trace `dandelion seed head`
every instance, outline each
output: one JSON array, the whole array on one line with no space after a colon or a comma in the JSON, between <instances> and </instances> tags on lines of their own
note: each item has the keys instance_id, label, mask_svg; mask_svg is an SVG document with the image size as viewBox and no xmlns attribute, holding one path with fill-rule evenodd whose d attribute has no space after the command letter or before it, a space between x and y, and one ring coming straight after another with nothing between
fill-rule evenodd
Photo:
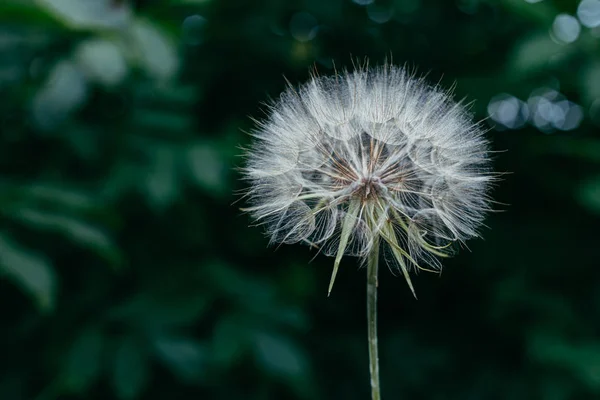
<instances>
[{"instance_id":1,"label":"dandelion seed head","mask_svg":"<svg viewBox=\"0 0 600 400\"><path fill-rule=\"evenodd\" d=\"M325 254L336 257L336 269L343 254L365 258L374 247L381 245L386 259L393 270L401 271L412 288L407 272L414 267L436 269L442 267L438 258L450 255L455 242L462 242L477 235L490 202L488 188L494 177L490 169L487 141L479 124L473 122L465 106L453 101L449 93L418 78L403 68L386 65L376 68L362 68L328 77L314 76L299 88L289 87L269 106L267 118L258 122L253 134L255 139L248 151L244 175L249 183L249 212L260 223L264 224L272 243L307 243Z\"/></svg>"}]
</instances>

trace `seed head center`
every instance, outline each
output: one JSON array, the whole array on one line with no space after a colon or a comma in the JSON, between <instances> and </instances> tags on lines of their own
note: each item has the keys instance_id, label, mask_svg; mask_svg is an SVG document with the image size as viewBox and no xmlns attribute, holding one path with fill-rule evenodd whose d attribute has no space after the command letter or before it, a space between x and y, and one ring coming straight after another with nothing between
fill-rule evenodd
<instances>
[{"instance_id":1,"label":"seed head center","mask_svg":"<svg viewBox=\"0 0 600 400\"><path fill-rule=\"evenodd\" d=\"M372 200L378 196L382 190L383 185L380 178L377 176L365 176L356 181L354 185L355 187L354 194L362 199L362 201Z\"/></svg>"}]
</instances>

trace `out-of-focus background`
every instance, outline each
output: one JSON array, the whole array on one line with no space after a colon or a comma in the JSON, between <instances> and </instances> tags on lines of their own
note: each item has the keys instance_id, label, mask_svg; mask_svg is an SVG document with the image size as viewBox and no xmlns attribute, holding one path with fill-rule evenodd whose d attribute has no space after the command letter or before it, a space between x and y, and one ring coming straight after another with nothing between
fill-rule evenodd
<instances>
[{"instance_id":1,"label":"out-of-focus background","mask_svg":"<svg viewBox=\"0 0 600 400\"><path fill-rule=\"evenodd\" d=\"M299 245L269 248L262 232L240 210L233 192L244 187L236 170L252 124L248 116L262 117L262 102L277 96L287 83L305 81L313 65L324 75L367 56L374 65L387 59L416 68L447 88L456 83L456 98L467 98L477 119L485 119L495 151L495 170L509 172L493 193L502 211L489 216L482 238L448 261L442 275L423 273L414 278L419 301L413 299L404 281L383 268L380 280L380 342L383 395L384 399L598 399L600 390L600 0L303 0L138 0L2 0L0 12L0 400L133 399L368 399L369 387L365 310L365 274L351 258L344 261L331 298L325 296L333 261Z\"/></svg>"}]
</instances>

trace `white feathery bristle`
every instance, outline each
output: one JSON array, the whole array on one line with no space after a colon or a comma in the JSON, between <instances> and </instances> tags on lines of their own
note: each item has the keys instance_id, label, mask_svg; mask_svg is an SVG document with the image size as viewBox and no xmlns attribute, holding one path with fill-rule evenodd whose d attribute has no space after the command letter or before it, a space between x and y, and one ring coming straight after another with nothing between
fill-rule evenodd
<instances>
[{"instance_id":1,"label":"white feathery bristle","mask_svg":"<svg viewBox=\"0 0 600 400\"><path fill-rule=\"evenodd\" d=\"M268 117L258 125L253 134L256 140L248 151L244 175L251 185L248 190L251 206L247 209L258 222L265 225L273 243L305 242L336 258L338 264L342 254L366 257L375 243L383 243L384 255L390 266L400 269L409 281L407 272L411 267L440 269L439 257L450 256L453 242L461 242L475 236L489 207L488 189L495 176L490 170L488 145L480 125L473 122L464 105L453 101L449 94L408 73L405 69L389 65L375 68L355 70L329 77L315 77L298 88L289 87L270 107Z\"/></svg>"}]
</instances>

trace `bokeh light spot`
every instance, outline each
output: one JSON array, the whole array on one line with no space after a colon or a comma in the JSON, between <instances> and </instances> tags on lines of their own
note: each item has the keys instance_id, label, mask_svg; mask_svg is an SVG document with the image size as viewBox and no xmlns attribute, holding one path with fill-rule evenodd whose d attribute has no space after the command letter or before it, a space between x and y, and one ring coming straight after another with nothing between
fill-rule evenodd
<instances>
[{"instance_id":1,"label":"bokeh light spot","mask_svg":"<svg viewBox=\"0 0 600 400\"><path fill-rule=\"evenodd\" d=\"M290 23L290 32L293 38L301 42L307 42L315 38L317 34L318 30L318 23L315 17L310 14L306 12L298 12L292 16Z\"/></svg>"},{"instance_id":2,"label":"bokeh light spot","mask_svg":"<svg viewBox=\"0 0 600 400\"><path fill-rule=\"evenodd\" d=\"M182 27L183 39L185 43L192 46L199 45L202 41L202 36L203 30L207 20L203 17L199 15L192 15L185 18L183 22Z\"/></svg>"},{"instance_id":3,"label":"bokeh light spot","mask_svg":"<svg viewBox=\"0 0 600 400\"><path fill-rule=\"evenodd\" d=\"M591 28L600 27L600 0L583 0L579 5L577 11L577 15L582 25Z\"/></svg>"},{"instance_id":4,"label":"bokeh light spot","mask_svg":"<svg viewBox=\"0 0 600 400\"><path fill-rule=\"evenodd\" d=\"M533 91L528 100L528 105L532 113L530 120L533 125L543 132L550 133L556 130L566 131L576 129L581 124L584 115L581 106L569 101L561 94L554 89L546 88L541 88Z\"/></svg>"},{"instance_id":5,"label":"bokeh light spot","mask_svg":"<svg viewBox=\"0 0 600 400\"><path fill-rule=\"evenodd\" d=\"M526 104L517 98L509 94L503 93L492 98L488 105L488 115L498 124L497 128L504 129L518 129L524 126L529 116L529 110Z\"/></svg>"},{"instance_id":6,"label":"bokeh light spot","mask_svg":"<svg viewBox=\"0 0 600 400\"><path fill-rule=\"evenodd\" d=\"M574 42L578 38L581 31L581 27L578 20L574 17L570 15L566 14L559 14L555 19L553 23L552 29L552 33L555 38L559 41L565 43L570 43Z\"/></svg>"},{"instance_id":7,"label":"bokeh light spot","mask_svg":"<svg viewBox=\"0 0 600 400\"><path fill-rule=\"evenodd\" d=\"M372 4L367 7L367 14L370 19L375 22L379 24L383 24L387 22L392 18L393 14L393 9L375 4Z\"/></svg>"},{"instance_id":8,"label":"bokeh light spot","mask_svg":"<svg viewBox=\"0 0 600 400\"><path fill-rule=\"evenodd\" d=\"M584 115L582 107L574 103L569 101L565 101L564 104L558 104L564 111L564 119L561 124L555 124L556 128L560 130L567 131L572 130L578 128L581 123L583 119Z\"/></svg>"}]
</instances>

